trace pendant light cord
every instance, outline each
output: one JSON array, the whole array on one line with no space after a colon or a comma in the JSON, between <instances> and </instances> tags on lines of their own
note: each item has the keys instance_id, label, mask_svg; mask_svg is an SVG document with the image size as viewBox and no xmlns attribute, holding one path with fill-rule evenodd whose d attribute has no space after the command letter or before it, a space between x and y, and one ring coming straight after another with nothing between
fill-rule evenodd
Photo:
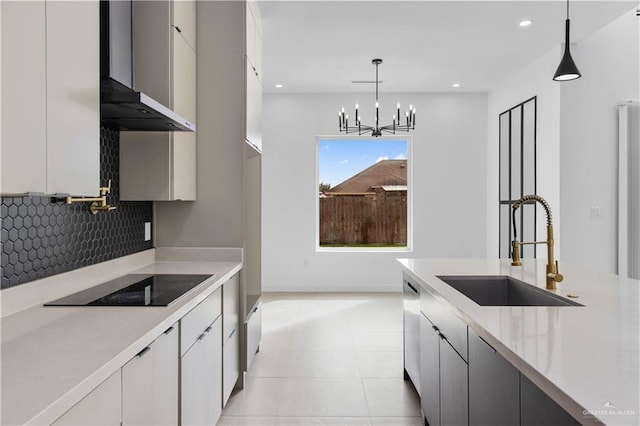
<instances>
[{"instance_id":1,"label":"pendant light cord","mask_svg":"<svg viewBox=\"0 0 640 426\"><path fill-rule=\"evenodd\" d=\"M376 67L376 103L378 100L378 81L379 83L378 74L378 68L379 64L377 63L375 63Z\"/></svg>"},{"instance_id":2,"label":"pendant light cord","mask_svg":"<svg viewBox=\"0 0 640 426\"><path fill-rule=\"evenodd\" d=\"M567 19L569 19L569 0L567 0L567 8L566 6L567 12Z\"/></svg>"}]
</instances>

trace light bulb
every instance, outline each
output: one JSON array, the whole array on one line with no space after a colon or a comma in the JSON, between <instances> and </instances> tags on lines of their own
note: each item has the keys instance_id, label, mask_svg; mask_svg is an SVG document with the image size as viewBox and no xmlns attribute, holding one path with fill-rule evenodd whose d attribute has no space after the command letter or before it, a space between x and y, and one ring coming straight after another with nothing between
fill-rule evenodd
<instances>
[{"instance_id":1,"label":"light bulb","mask_svg":"<svg viewBox=\"0 0 640 426\"><path fill-rule=\"evenodd\" d=\"M399 109L401 105L400 105L399 101L397 104L397 108Z\"/></svg>"},{"instance_id":2,"label":"light bulb","mask_svg":"<svg viewBox=\"0 0 640 426\"><path fill-rule=\"evenodd\" d=\"M341 112L344 113L345 111L344 107L342 107Z\"/></svg>"},{"instance_id":3,"label":"light bulb","mask_svg":"<svg viewBox=\"0 0 640 426\"><path fill-rule=\"evenodd\" d=\"M379 103L377 101L375 104L376 109L377 108L379 107Z\"/></svg>"},{"instance_id":4,"label":"light bulb","mask_svg":"<svg viewBox=\"0 0 640 426\"><path fill-rule=\"evenodd\" d=\"M409 110L412 110L413 109L413 105L410 105L409 108Z\"/></svg>"},{"instance_id":5,"label":"light bulb","mask_svg":"<svg viewBox=\"0 0 640 426\"><path fill-rule=\"evenodd\" d=\"M359 108L359 104L356 103L355 105L355 109L358 109Z\"/></svg>"}]
</instances>

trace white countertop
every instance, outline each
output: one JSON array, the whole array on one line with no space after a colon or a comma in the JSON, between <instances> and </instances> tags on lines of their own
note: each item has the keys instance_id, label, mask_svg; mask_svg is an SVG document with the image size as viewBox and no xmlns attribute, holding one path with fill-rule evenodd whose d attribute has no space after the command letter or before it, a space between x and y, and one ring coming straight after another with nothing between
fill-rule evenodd
<instances>
[{"instance_id":1,"label":"white countertop","mask_svg":"<svg viewBox=\"0 0 640 426\"><path fill-rule=\"evenodd\" d=\"M582 303L585 307L504 307L480 306L439 279L435 275L508 275L545 289L545 260L523 260L523 267L512 267L509 260L421 259L399 259L404 271L440 300L448 303L451 310L566 410L583 423L597 423L598 419L606 424L640 425L640 281L587 270L560 262L560 272L565 276L555 293L563 297L572 292L578 294L579 299L570 299Z\"/></svg>"},{"instance_id":2,"label":"white countertop","mask_svg":"<svg viewBox=\"0 0 640 426\"><path fill-rule=\"evenodd\" d=\"M2 342L1 351L2 383L0 424L4 425L25 424L50 424L98 385L121 367L136 354L241 269L241 261L211 262L157 262L125 273L216 274L204 283L169 307L44 307L40 305L7 316L1 319Z\"/></svg>"}]
</instances>

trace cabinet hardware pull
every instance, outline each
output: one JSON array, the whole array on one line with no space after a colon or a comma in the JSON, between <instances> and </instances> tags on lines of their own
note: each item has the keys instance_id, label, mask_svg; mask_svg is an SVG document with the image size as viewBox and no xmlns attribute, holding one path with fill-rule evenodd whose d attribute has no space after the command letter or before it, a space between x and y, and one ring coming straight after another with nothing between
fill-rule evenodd
<instances>
[{"instance_id":1,"label":"cabinet hardware pull","mask_svg":"<svg viewBox=\"0 0 640 426\"><path fill-rule=\"evenodd\" d=\"M432 325L432 329L438 333L439 335L439 331L438 327L437 327L434 325Z\"/></svg>"},{"instance_id":2,"label":"cabinet hardware pull","mask_svg":"<svg viewBox=\"0 0 640 426\"><path fill-rule=\"evenodd\" d=\"M204 333L208 333L212 330L212 326L209 326L208 328L207 326L207 330L206 328Z\"/></svg>"},{"instance_id":3,"label":"cabinet hardware pull","mask_svg":"<svg viewBox=\"0 0 640 426\"><path fill-rule=\"evenodd\" d=\"M228 337L229 338L230 338L235 334L236 330L235 328L230 334Z\"/></svg>"},{"instance_id":4,"label":"cabinet hardware pull","mask_svg":"<svg viewBox=\"0 0 640 426\"><path fill-rule=\"evenodd\" d=\"M180 28L179 27L174 25L173 27L175 28L178 33L181 33L182 32Z\"/></svg>"},{"instance_id":5,"label":"cabinet hardware pull","mask_svg":"<svg viewBox=\"0 0 640 426\"><path fill-rule=\"evenodd\" d=\"M258 307L257 306L251 311L255 313L256 311L257 313Z\"/></svg>"},{"instance_id":6,"label":"cabinet hardware pull","mask_svg":"<svg viewBox=\"0 0 640 426\"><path fill-rule=\"evenodd\" d=\"M407 282L408 287L414 292L414 293L419 294L418 290L414 287L411 283Z\"/></svg>"},{"instance_id":7,"label":"cabinet hardware pull","mask_svg":"<svg viewBox=\"0 0 640 426\"><path fill-rule=\"evenodd\" d=\"M166 330L165 330L164 334L167 335L171 333L174 329L174 327L172 326L170 327Z\"/></svg>"},{"instance_id":8,"label":"cabinet hardware pull","mask_svg":"<svg viewBox=\"0 0 640 426\"><path fill-rule=\"evenodd\" d=\"M141 358L142 357L148 352L152 349L151 348L150 346L147 346L136 355L136 356Z\"/></svg>"},{"instance_id":9,"label":"cabinet hardware pull","mask_svg":"<svg viewBox=\"0 0 640 426\"><path fill-rule=\"evenodd\" d=\"M205 337L206 333L202 333L197 339L197 340L201 340Z\"/></svg>"},{"instance_id":10,"label":"cabinet hardware pull","mask_svg":"<svg viewBox=\"0 0 640 426\"><path fill-rule=\"evenodd\" d=\"M494 353L497 353L496 349L491 345L483 338L479 336L478 336L480 340L486 344Z\"/></svg>"},{"instance_id":11,"label":"cabinet hardware pull","mask_svg":"<svg viewBox=\"0 0 640 426\"><path fill-rule=\"evenodd\" d=\"M445 340L449 341L448 340L445 335L438 330L438 334L441 338L441 339Z\"/></svg>"}]
</instances>

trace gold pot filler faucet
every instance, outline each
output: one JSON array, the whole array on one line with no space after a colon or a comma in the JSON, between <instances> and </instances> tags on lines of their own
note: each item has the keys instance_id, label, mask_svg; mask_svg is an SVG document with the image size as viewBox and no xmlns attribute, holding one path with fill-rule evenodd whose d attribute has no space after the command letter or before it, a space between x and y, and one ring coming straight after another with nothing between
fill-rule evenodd
<instances>
[{"instance_id":1,"label":"gold pot filler faucet","mask_svg":"<svg viewBox=\"0 0 640 426\"><path fill-rule=\"evenodd\" d=\"M65 200L66 204L71 204L81 202L91 202L90 208L90 212L95 215L100 211L111 211L116 209L116 207L111 205L107 204L106 195L110 193L111 187L111 180L109 179L106 187L100 187L99 189L100 197L79 197L81 198L66 197Z\"/></svg>"},{"instance_id":2,"label":"gold pot filler faucet","mask_svg":"<svg viewBox=\"0 0 640 426\"><path fill-rule=\"evenodd\" d=\"M520 245L533 244L547 244L547 249L546 284L546 289L551 290L556 290L556 283L563 281L563 275L558 272L558 261L554 261L554 243L552 217L551 211L548 202L538 195L526 195L514 202L513 206L512 217L514 229L514 239L512 243L512 266L521 266L520 253ZM536 202L541 203L546 212L547 224L547 241L520 242L517 240L516 221L516 211L522 204Z\"/></svg>"}]
</instances>

